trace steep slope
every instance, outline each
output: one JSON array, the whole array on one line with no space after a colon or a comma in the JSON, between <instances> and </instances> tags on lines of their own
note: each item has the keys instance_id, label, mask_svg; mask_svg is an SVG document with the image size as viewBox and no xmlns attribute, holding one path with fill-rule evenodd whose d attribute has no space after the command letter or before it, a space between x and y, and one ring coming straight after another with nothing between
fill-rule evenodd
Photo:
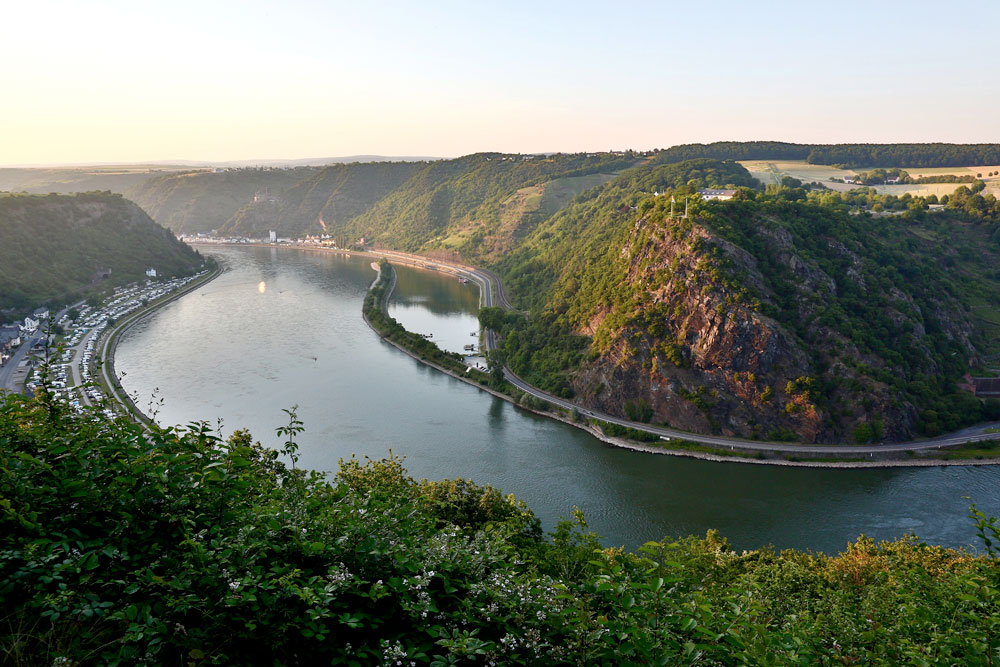
<instances>
[{"instance_id":1,"label":"steep slope","mask_svg":"<svg viewBox=\"0 0 1000 667\"><path fill-rule=\"evenodd\" d=\"M638 154L556 155L546 157L518 156L490 153L472 155L452 160L431 163L365 213L352 220L345 228L350 235L371 237L376 243L407 250L448 250L458 252L470 259L475 259L495 242L503 243L502 220L504 209L520 190L555 179L600 174L612 174L637 163L642 159Z\"/></svg>"},{"instance_id":2,"label":"steep slope","mask_svg":"<svg viewBox=\"0 0 1000 667\"><path fill-rule=\"evenodd\" d=\"M259 236L272 229L284 236L298 236L307 234L328 233L335 236L344 236L347 222L368 210L384 197L404 183L417 171L426 167L426 163L408 162L379 162L375 163L343 164L326 167L284 191L276 203L264 205L249 203L236 212L220 229L220 233L248 236Z\"/></svg>"},{"instance_id":3,"label":"steep slope","mask_svg":"<svg viewBox=\"0 0 1000 667\"><path fill-rule=\"evenodd\" d=\"M1000 307L998 292L976 286L994 279L998 252L989 246L989 227L965 223L945 213L923 218L852 215L837 207L740 191L741 200L692 204L690 217L670 216L670 197L650 194L652 181L677 196L699 185L741 184L740 166L697 161L664 167L633 170L541 224L517 252L498 264L515 299L534 313L525 323L505 321L505 350L510 365L534 382L606 411L697 431L804 441L870 440L940 432L980 418L982 404L955 384L980 359L990 332L971 312L976 303Z\"/></svg>"},{"instance_id":4,"label":"steep slope","mask_svg":"<svg viewBox=\"0 0 1000 667\"><path fill-rule=\"evenodd\" d=\"M160 276L189 275L202 265L202 258L188 246L180 242L167 230L153 222L139 207L117 195L105 193L85 193L74 195L12 195L0 197L0 301L0 311L63 303L97 285L122 284L143 278L147 267L155 268Z\"/></svg>"},{"instance_id":5,"label":"steep slope","mask_svg":"<svg viewBox=\"0 0 1000 667\"><path fill-rule=\"evenodd\" d=\"M219 172L198 171L164 175L144 182L125 191L125 196L139 204L158 223L178 233L208 232L222 227L243 207L252 202L256 192L266 190L272 195L280 199L284 191L316 173L318 169L310 167L299 167L292 169L236 169Z\"/></svg>"}]
</instances>

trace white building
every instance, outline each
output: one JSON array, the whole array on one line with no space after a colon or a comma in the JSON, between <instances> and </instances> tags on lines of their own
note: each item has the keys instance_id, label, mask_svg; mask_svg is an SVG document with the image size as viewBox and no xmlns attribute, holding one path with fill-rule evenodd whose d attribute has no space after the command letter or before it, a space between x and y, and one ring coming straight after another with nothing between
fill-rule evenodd
<instances>
[{"instance_id":1,"label":"white building","mask_svg":"<svg viewBox=\"0 0 1000 667\"><path fill-rule=\"evenodd\" d=\"M21 331L29 334L33 333L37 330L40 323L40 319L32 319L30 316L25 318L24 324L20 326Z\"/></svg>"},{"instance_id":2,"label":"white building","mask_svg":"<svg viewBox=\"0 0 1000 667\"><path fill-rule=\"evenodd\" d=\"M737 192L735 189L704 189L698 190L698 194L705 200L711 200L726 201L734 198Z\"/></svg>"},{"instance_id":3,"label":"white building","mask_svg":"<svg viewBox=\"0 0 1000 667\"><path fill-rule=\"evenodd\" d=\"M157 275L155 268L150 267L146 269L145 274L148 278L155 278Z\"/></svg>"},{"instance_id":4,"label":"white building","mask_svg":"<svg viewBox=\"0 0 1000 667\"><path fill-rule=\"evenodd\" d=\"M276 243L277 239L276 232L270 229L269 234L269 242L272 243Z\"/></svg>"}]
</instances>

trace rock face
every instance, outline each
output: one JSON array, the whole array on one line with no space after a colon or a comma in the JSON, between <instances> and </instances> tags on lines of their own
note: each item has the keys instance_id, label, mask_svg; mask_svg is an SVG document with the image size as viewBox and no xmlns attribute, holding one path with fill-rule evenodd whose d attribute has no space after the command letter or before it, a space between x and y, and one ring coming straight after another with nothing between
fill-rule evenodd
<instances>
[{"instance_id":1,"label":"rock face","mask_svg":"<svg viewBox=\"0 0 1000 667\"><path fill-rule=\"evenodd\" d=\"M758 238L765 241L770 271L788 276L787 293L777 294L756 256L710 232L708 226L675 219L648 221L640 217L620 251L621 280L632 286L635 295L630 318L615 317L622 304L599 309L579 332L594 337L594 350L572 382L578 397L588 407L692 431L768 439L794 439L809 442L850 442L861 425L876 439L903 439L911 435L918 411L883 381L898 371L879 356L862 353L852 341L821 318L827 302L842 289L869 290L860 258L844 245L830 239L832 252L843 254L846 271L835 277L801 255L788 231L760 223ZM974 356L971 323L958 303L943 297L936 305L935 322L946 324L947 333ZM924 335L923 315L911 296L894 287L887 300L899 307L886 310L889 320L918 339ZM793 331L764 312L780 314L783 320L806 324ZM925 349L927 373L937 370Z\"/></svg>"}]
</instances>

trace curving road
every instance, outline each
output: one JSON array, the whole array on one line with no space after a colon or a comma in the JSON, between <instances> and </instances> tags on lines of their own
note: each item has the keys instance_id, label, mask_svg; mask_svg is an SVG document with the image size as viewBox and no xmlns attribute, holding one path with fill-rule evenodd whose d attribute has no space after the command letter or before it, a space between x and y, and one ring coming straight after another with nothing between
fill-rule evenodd
<instances>
[{"instance_id":1,"label":"curving road","mask_svg":"<svg viewBox=\"0 0 1000 667\"><path fill-rule=\"evenodd\" d=\"M654 434L666 440L674 438L709 445L722 450L798 454L825 455L837 457L871 457L887 453L896 454L911 451L929 450L987 440L1000 439L1000 433L985 433L987 429L1000 427L1000 423L986 424L927 440L858 446L853 444L831 445L760 441L692 433L628 420L580 406L570 401L547 393L527 383L505 367L504 376L510 383L526 393L568 410L576 409L583 416ZM380 251L372 254L410 265L429 268L469 279L479 285L482 307L497 305L507 310L515 310L507 300L499 277L487 270L406 253L390 251ZM488 329L484 334L485 350L497 348L495 333Z\"/></svg>"}]
</instances>

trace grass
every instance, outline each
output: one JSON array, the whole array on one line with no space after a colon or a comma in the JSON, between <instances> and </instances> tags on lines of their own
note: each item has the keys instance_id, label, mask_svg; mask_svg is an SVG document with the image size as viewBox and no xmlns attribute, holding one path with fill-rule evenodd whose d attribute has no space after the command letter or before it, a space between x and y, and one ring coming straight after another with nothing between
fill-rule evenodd
<instances>
[{"instance_id":1,"label":"grass","mask_svg":"<svg viewBox=\"0 0 1000 667\"><path fill-rule=\"evenodd\" d=\"M741 161L740 163L756 178L765 184L778 183L783 176L790 176L806 182L817 181L831 189L839 191L847 191L859 186L849 184L830 182L829 178L842 178L855 175L860 171L869 171L878 167L870 167L862 169L839 169L833 166L808 164L804 161ZM1000 194L1000 177L987 178L986 174L995 171L1000 171L1000 166L971 166L966 167L932 168L902 168L914 177L952 174L962 176L974 175L980 172L993 194ZM879 185L873 188L880 194L892 194L898 196L908 193L914 196L949 195L962 184L950 183L943 184Z\"/></svg>"},{"instance_id":2,"label":"grass","mask_svg":"<svg viewBox=\"0 0 1000 667\"><path fill-rule=\"evenodd\" d=\"M699 443L691 441L674 439L668 442L666 441L661 441L657 444L664 449L669 450L677 450L709 454L724 457L742 458L746 459L751 458L762 458L761 453L756 451L734 450L725 450L712 447Z\"/></svg>"},{"instance_id":3,"label":"grass","mask_svg":"<svg viewBox=\"0 0 1000 667\"><path fill-rule=\"evenodd\" d=\"M941 451L935 458L950 460L959 459L983 459L1000 458L1000 439L973 443L957 448Z\"/></svg>"},{"instance_id":4,"label":"grass","mask_svg":"<svg viewBox=\"0 0 1000 667\"><path fill-rule=\"evenodd\" d=\"M539 208L545 215L550 215L564 207L578 194L586 190L606 183L614 178L616 174L592 174L588 175L555 179L544 184L541 198L539 204Z\"/></svg>"}]
</instances>

